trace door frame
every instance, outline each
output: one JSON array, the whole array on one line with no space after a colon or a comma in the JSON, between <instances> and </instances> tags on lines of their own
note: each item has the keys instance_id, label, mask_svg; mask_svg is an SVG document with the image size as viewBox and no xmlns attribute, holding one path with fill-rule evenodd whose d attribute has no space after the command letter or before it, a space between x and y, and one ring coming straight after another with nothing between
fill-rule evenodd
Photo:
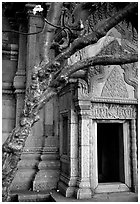
<instances>
[{"instance_id":1,"label":"door frame","mask_svg":"<svg viewBox=\"0 0 140 204\"><path fill-rule=\"evenodd\" d=\"M129 190L131 186L131 178L130 159L130 124L129 120L93 120L92 118L91 123L91 140L90 144L91 152L91 168L90 173L91 187L94 191L96 193L108 192L129 191ZM97 124L100 123L122 123L123 127L123 135L124 153L124 178L125 182L124 183L118 182L107 183L99 184L98 181L98 167L97 148Z\"/></svg>"}]
</instances>

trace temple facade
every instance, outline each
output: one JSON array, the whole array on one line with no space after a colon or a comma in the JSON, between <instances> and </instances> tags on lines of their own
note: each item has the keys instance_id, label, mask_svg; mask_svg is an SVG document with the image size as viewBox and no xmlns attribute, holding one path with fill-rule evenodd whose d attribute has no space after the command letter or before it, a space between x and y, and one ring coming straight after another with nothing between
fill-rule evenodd
<instances>
[{"instance_id":1,"label":"temple facade","mask_svg":"<svg viewBox=\"0 0 140 204\"><path fill-rule=\"evenodd\" d=\"M47 103L40 113L40 120L36 123L32 129L32 134L28 137L20 160L18 164L18 170L12 183L11 188L11 192L31 191L42 192L54 189L58 190L66 197L70 197L74 196L78 199L89 198L93 197L95 193L122 192L128 191L137 192L138 187L137 158L137 154L138 104L138 67L137 63L132 63L123 65L101 65L91 66L73 74L67 85L53 98ZM3 58L2 98L3 112L2 119L3 143L11 131L18 124L21 113L24 107L24 102L26 90L30 83L32 69L40 60L39 48L41 41L41 34L28 36L5 32L3 35L3 46L2 50ZM126 53L130 53L137 50L137 35L133 36L131 27L123 23L110 30L105 37L101 38L96 44L88 46L72 55L66 62L69 66L83 59L87 59L97 55L104 55ZM22 32L36 32L41 30L43 23L40 15L33 15L32 11L34 4L26 3L26 16L18 16L18 24L12 16L3 15L3 30L18 29Z\"/></svg>"}]
</instances>

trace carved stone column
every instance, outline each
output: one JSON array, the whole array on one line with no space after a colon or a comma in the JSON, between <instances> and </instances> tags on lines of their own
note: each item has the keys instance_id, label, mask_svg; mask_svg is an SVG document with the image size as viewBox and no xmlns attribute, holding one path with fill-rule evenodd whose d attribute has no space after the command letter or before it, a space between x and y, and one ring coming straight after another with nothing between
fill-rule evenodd
<instances>
[{"instance_id":1,"label":"carved stone column","mask_svg":"<svg viewBox=\"0 0 140 204\"><path fill-rule=\"evenodd\" d=\"M38 166L38 170L39 170L36 175L33 184L33 190L36 191L43 191L52 189L57 188L57 184L59 177L59 168L60 164L58 152L58 131L54 129L58 129L58 107L57 98L54 98L48 102L45 106L44 115L44 133L43 142L42 153L40 159L39 165ZM55 108L55 113L54 110L54 106Z\"/></svg>"},{"instance_id":2,"label":"carved stone column","mask_svg":"<svg viewBox=\"0 0 140 204\"><path fill-rule=\"evenodd\" d=\"M40 62L39 49L39 44L40 34L35 34L31 35L28 35L27 38L27 52L26 69L26 76L27 86L28 88L31 78L32 68L33 70L34 65L36 65ZM35 7L36 3L29 3L27 4L26 5L27 10L28 26L28 33L35 33L41 30L43 25L43 22L41 17L40 14L33 15L33 8Z\"/></svg>"},{"instance_id":3,"label":"carved stone column","mask_svg":"<svg viewBox=\"0 0 140 204\"><path fill-rule=\"evenodd\" d=\"M6 140L9 135L9 134L15 126L16 114L15 115L16 111L16 103L14 91L13 86L13 81L16 71L17 67L18 53L18 44L12 44L9 39L6 38L5 42L3 36L2 55L2 138L3 142Z\"/></svg>"},{"instance_id":4,"label":"carved stone column","mask_svg":"<svg viewBox=\"0 0 140 204\"><path fill-rule=\"evenodd\" d=\"M72 93L75 87L75 84L69 88L71 88L71 95L67 95L67 92L64 99L63 97L59 100L61 100L61 104L66 104L64 105L59 105L61 106L60 119L60 134L59 132L60 138L60 169L60 176L58 184L58 188L62 194L66 197L70 197L74 196L75 191L76 187L76 184L78 176L78 126L78 118L74 103L72 99L74 97ZM64 127L67 127L68 132L67 133L63 133L64 129ZM64 121L66 120L67 117L67 124L66 122L64 126ZM65 109L66 105L68 110ZM67 146L66 150L63 149ZM65 140L64 137L68 139Z\"/></svg>"},{"instance_id":5,"label":"carved stone column","mask_svg":"<svg viewBox=\"0 0 140 204\"><path fill-rule=\"evenodd\" d=\"M89 144L90 138L90 127L89 129L90 123L90 119L88 114L88 110L90 106L90 102L89 101L85 102L84 100L83 104L80 105L80 109L81 109L79 116L79 158L79 168L78 172L79 172L77 184L77 188L75 192L77 199L84 199L91 198L92 194L92 192L90 186L90 142Z\"/></svg>"},{"instance_id":6,"label":"carved stone column","mask_svg":"<svg viewBox=\"0 0 140 204\"><path fill-rule=\"evenodd\" d=\"M23 109L24 105L25 91L26 85L25 76L26 60L26 36L22 35L19 35L19 49L18 62L18 66L17 70L16 75L14 78L14 84L16 96L16 125L18 125L21 113ZM19 29L20 32L24 32L25 30L23 25L21 23Z\"/></svg>"},{"instance_id":7,"label":"carved stone column","mask_svg":"<svg viewBox=\"0 0 140 204\"><path fill-rule=\"evenodd\" d=\"M137 164L137 143L136 128L136 119L132 119L131 122L131 150L132 166L132 187L134 192L138 192L138 179Z\"/></svg>"},{"instance_id":8,"label":"carved stone column","mask_svg":"<svg viewBox=\"0 0 140 204\"><path fill-rule=\"evenodd\" d=\"M40 160L40 156L42 152L43 145L44 139L43 141L44 129L44 112L45 111L41 110L40 115L40 120L36 123L32 129L32 132L27 139L22 153L20 162L18 164L18 170L13 181L11 190L18 191L25 191L31 189L32 191L33 187L33 182L38 169L38 165ZM25 87L25 72L23 71L26 71L26 89L30 85L31 79L31 75L33 67L38 63L39 59L39 34L34 34L36 35L31 35L27 36L27 44L24 36L21 36L19 41L20 45L20 50L18 71L17 71L14 84L16 89L17 99L17 124L19 120L20 110L24 103L23 96L23 91ZM32 33L36 32L42 28L42 21L41 16L37 15L33 15L33 8L34 8L36 4L26 4L27 11L28 27L28 33ZM26 70L25 69L26 66Z\"/></svg>"}]
</instances>

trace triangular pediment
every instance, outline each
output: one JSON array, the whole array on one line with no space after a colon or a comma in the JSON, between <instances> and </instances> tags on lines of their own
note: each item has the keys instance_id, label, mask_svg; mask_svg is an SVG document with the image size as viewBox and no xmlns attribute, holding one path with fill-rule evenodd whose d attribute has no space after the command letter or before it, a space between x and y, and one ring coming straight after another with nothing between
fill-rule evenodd
<instances>
[{"instance_id":1,"label":"triangular pediment","mask_svg":"<svg viewBox=\"0 0 140 204\"><path fill-rule=\"evenodd\" d=\"M129 96L125 83L122 76L121 75L118 69L116 68L118 67L114 67L114 69L113 69L108 77L102 90L101 96L103 97L107 97L111 98L109 97L118 98L128 98Z\"/></svg>"}]
</instances>

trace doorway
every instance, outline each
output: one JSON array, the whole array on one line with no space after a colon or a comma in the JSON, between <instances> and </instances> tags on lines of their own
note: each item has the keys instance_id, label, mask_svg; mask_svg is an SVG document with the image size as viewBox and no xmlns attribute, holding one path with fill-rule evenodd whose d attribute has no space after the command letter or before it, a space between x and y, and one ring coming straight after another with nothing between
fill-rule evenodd
<instances>
[{"instance_id":1,"label":"doorway","mask_svg":"<svg viewBox=\"0 0 140 204\"><path fill-rule=\"evenodd\" d=\"M98 183L107 183L118 182L125 183L124 163L124 151L123 132L123 124L119 123L97 123L97 150L98 170Z\"/></svg>"}]
</instances>

